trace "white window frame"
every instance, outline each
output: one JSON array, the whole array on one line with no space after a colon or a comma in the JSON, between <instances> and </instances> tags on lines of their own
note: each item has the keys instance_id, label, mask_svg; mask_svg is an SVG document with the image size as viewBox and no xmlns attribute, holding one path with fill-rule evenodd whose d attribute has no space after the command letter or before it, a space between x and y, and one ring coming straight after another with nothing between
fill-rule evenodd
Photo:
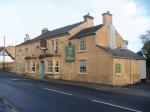
<instances>
[{"instance_id":1,"label":"white window frame","mask_svg":"<svg viewBox=\"0 0 150 112\"><path fill-rule=\"evenodd\" d=\"M88 71L87 70L86 62L87 64L86 60L79 60L79 72L80 74L84 74Z\"/></svg>"},{"instance_id":2,"label":"white window frame","mask_svg":"<svg viewBox=\"0 0 150 112\"><path fill-rule=\"evenodd\" d=\"M56 53L55 54L59 53L59 40L58 39L54 39L52 40L51 41L52 45L51 49L52 47L52 53Z\"/></svg>"},{"instance_id":3,"label":"white window frame","mask_svg":"<svg viewBox=\"0 0 150 112\"><path fill-rule=\"evenodd\" d=\"M53 61L52 60L47 60L47 73L53 73ZM49 71L50 69L51 71ZM50 63L49 62L50 62ZM51 63L51 64L50 64Z\"/></svg>"},{"instance_id":4,"label":"white window frame","mask_svg":"<svg viewBox=\"0 0 150 112\"><path fill-rule=\"evenodd\" d=\"M85 38L81 38L80 40L79 47L79 51L85 51L86 49L86 43Z\"/></svg>"}]
</instances>

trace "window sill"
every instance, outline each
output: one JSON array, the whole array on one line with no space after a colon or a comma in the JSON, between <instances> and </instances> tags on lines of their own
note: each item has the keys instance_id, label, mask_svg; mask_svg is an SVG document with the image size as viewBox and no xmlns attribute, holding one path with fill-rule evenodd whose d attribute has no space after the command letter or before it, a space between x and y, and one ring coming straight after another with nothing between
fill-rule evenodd
<instances>
[{"instance_id":1,"label":"window sill","mask_svg":"<svg viewBox=\"0 0 150 112\"><path fill-rule=\"evenodd\" d=\"M78 75L83 75L83 76L87 74L85 73L78 73Z\"/></svg>"},{"instance_id":2,"label":"window sill","mask_svg":"<svg viewBox=\"0 0 150 112\"><path fill-rule=\"evenodd\" d=\"M121 76L121 73L115 73L116 76Z\"/></svg>"},{"instance_id":3,"label":"window sill","mask_svg":"<svg viewBox=\"0 0 150 112\"><path fill-rule=\"evenodd\" d=\"M54 72L56 73L46 72L46 74L48 74L52 75L52 74L56 75L60 75L62 73L58 73Z\"/></svg>"},{"instance_id":4,"label":"window sill","mask_svg":"<svg viewBox=\"0 0 150 112\"><path fill-rule=\"evenodd\" d=\"M88 50L83 50L81 51L76 51L79 53L86 52Z\"/></svg>"},{"instance_id":5,"label":"window sill","mask_svg":"<svg viewBox=\"0 0 150 112\"><path fill-rule=\"evenodd\" d=\"M29 72L27 73L31 73L35 74L37 72Z\"/></svg>"}]
</instances>

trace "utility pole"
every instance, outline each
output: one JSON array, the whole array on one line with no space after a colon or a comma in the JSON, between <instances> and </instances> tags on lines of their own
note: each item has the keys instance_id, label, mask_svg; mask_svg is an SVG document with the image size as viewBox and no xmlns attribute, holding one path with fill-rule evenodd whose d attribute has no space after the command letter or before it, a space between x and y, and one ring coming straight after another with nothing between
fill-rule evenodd
<instances>
[{"instance_id":1,"label":"utility pole","mask_svg":"<svg viewBox=\"0 0 150 112\"><path fill-rule=\"evenodd\" d=\"M4 41L3 54L3 70L5 70L5 35L4 37Z\"/></svg>"}]
</instances>

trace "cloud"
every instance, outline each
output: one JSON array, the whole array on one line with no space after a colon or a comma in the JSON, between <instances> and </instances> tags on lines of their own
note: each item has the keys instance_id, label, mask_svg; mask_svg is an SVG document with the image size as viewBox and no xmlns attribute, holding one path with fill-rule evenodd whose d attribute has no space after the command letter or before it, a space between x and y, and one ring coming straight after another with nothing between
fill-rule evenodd
<instances>
[{"instance_id":1,"label":"cloud","mask_svg":"<svg viewBox=\"0 0 150 112\"><path fill-rule=\"evenodd\" d=\"M129 41L129 43L128 48L134 51L138 51L142 46L142 44L139 38L140 35L144 33L145 33L146 30L150 30L150 20L148 16L146 16L146 9L142 6L138 6L135 1L131 0L96 0L87 0L92 3L93 7L94 7L102 13L107 11L108 9L113 15L113 22L116 28L122 36L125 39ZM96 23L99 23L99 20L96 19ZM96 13L95 15L98 17Z\"/></svg>"},{"instance_id":2,"label":"cloud","mask_svg":"<svg viewBox=\"0 0 150 112\"><path fill-rule=\"evenodd\" d=\"M101 14L109 10L113 15L113 22L116 28L122 36L125 39L129 41L129 48L135 51L138 51L142 46L141 41L140 43L139 36L142 34L147 30L150 29L150 20L146 15L146 9L142 6L137 5L135 0L78 0L72 1L68 0L61 2L63 1L57 0L43 0L42 2L39 0L32 0L32 3L30 0L26 0L19 2L19 0L15 0L11 3L10 0L6 0L5 2L0 2L0 37L0 46L2 45L2 41L3 35L6 35L7 44L14 44L14 45L18 44L22 42L25 34L28 33L32 38L37 36L41 33L40 30L44 27L48 27L50 31L51 30L63 26L77 22L81 21L83 20L82 16L88 12L90 12L93 17L94 15L95 19L95 24L100 24L102 23L102 19Z\"/></svg>"}]
</instances>

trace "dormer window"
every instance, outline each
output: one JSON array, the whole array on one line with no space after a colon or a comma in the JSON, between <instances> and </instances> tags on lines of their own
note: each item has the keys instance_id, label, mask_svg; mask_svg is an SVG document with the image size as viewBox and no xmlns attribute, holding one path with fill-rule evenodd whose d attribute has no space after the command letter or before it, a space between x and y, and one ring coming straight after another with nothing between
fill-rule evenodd
<instances>
[{"instance_id":1,"label":"dormer window","mask_svg":"<svg viewBox=\"0 0 150 112\"><path fill-rule=\"evenodd\" d=\"M81 51L85 51L86 49L86 45L85 38L81 38L80 40L79 49Z\"/></svg>"}]
</instances>

